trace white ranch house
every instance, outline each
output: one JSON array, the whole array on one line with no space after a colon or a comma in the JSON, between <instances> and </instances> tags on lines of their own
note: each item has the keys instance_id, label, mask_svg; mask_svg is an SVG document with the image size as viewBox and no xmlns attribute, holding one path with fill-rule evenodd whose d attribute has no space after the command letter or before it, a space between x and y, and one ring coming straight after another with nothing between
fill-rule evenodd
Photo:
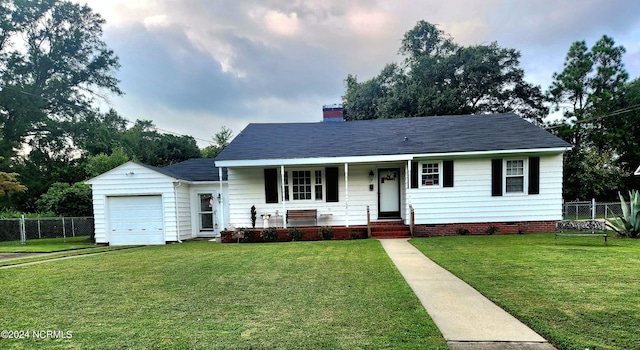
<instances>
[{"instance_id":1,"label":"white ranch house","mask_svg":"<svg viewBox=\"0 0 640 350\"><path fill-rule=\"evenodd\" d=\"M216 159L216 166L228 168L228 228L251 227L249 210L254 204L259 214L271 214L271 224L287 228L286 212L295 209L317 209L317 225L347 226L367 224L367 207L373 221L399 220L409 225L410 207L415 211L415 225L426 234L450 230L461 225L472 228L493 225L501 228L524 227L527 232L552 231L554 222L562 219L562 189L563 153L570 148L569 144L513 113L502 114L430 117L341 122L249 124ZM258 219L256 227L262 227L262 220Z\"/></svg>"},{"instance_id":2,"label":"white ranch house","mask_svg":"<svg viewBox=\"0 0 640 350\"><path fill-rule=\"evenodd\" d=\"M219 237L222 230L229 219L229 210L223 205L228 202L226 169L217 168L213 159L193 159L161 168L129 162L87 181L92 186L96 243L114 245L162 244L200 237Z\"/></svg>"}]
</instances>

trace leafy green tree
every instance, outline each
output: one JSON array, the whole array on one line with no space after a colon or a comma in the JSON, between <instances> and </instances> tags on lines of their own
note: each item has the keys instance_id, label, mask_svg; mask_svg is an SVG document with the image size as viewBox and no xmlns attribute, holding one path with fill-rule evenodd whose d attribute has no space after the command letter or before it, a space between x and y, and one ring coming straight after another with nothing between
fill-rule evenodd
<instances>
[{"instance_id":1,"label":"leafy green tree","mask_svg":"<svg viewBox=\"0 0 640 350\"><path fill-rule=\"evenodd\" d=\"M640 176L635 176L631 175L640 165L640 78L637 78L625 85L623 96L623 108L615 118L606 118L604 127L609 131L610 136L609 141L618 157L618 162L620 166L628 176L624 180L626 188L632 189L636 189L640 188Z\"/></svg>"},{"instance_id":2,"label":"leafy green tree","mask_svg":"<svg viewBox=\"0 0 640 350\"><path fill-rule=\"evenodd\" d=\"M620 123L620 116L611 113L623 106L623 93L628 75L623 66L621 58L625 50L622 46L615 46L613 39L604 35L590 50L584 41L574 42L569 49L562 72L553 75L554 80L547 94L554 104L557 111L562 111L562 118L550 123L550 130L573 145L573 149L566 153L564 171L564 195L566 199L581 198L612 198L627 175L620 168L620 164L616 159L620 153L614 146L625 123ZM593 166L600 167L605 173L594 171ZM604 160L605 154L610 159ZM594 162L596 158L601 161Z\"/></svg>"},{"instance_id":3,"label":"leafy green tree","mask_svg":"<svg viewBox=\"0 0 640 350\"><path fill-rule=\"evenodd\" d=\"M215 158L231 141L233 137L233 131L227 127L223 125L220 131L214 135L213 140L214 144L204 147L201 151L201 158Z\"/></svg>"},{"instance_id":4,"label":"leafy green tree","mask_svg":"<svg viewBox=\"0 0 640 350\"><path fill-rule=\"evenodd\" d=\"M532 85L524 81L524 72L519 66L520 53L514 49L501 48L495 42L488 45L461 46L457 44L445 33L432 24L420 20L416 26L405 34L399 52L406 57L402 66L394 63L386 65L379 75L363 82L358 82L356 76L348 75L345 81L346 91L343 97L347 120L371 119L479 113L497 113L514 111L526 118L540 123L548 111L544 104L545 99L540 87Z\"/></svg>"},{"instance_id":5,"label":"leafy green tree","mask_svg":"<svg viewBox=\"0 0 640 350\"><path fill-rule=\"evenodd\" d=\"M93 216L92 201L92 196L91 187L81 182L71 185L64 183L55 183L50 187L48 191L41 196L36 203L40 212L52 212L60 216L72 217L83 216Z\"/></svg>"},{"instance_id":6,"label":"leafy green tree","mask_svg":"<svg viewBox=\"0 0 640 350\"><path fill-rule=\"evenodd\" d=\"M85 155L90 156L96 156L102 154L112 154L117 148L123 149L122 139L122 135L126 132L129 121L122 117L115 110L111 109L106 113L94 113L87 115L84 119L68 125L74 144L82 150Z\"/></svg>"},{"instance_id":7,"label":"leafy green tree","mask_svg":"<svg viewBox=\"0 0 640 350\"><path fill-rule=\"evenodd\" d=\"M109 155L102 153L98 155L88 157L87 162L86 168L87 172L90 177L94 177L106 172L119 166L125 163L131 159L127 156L122 148L117 148Z\"/></svg>"},{"instance_id":8,"label":"leafy green tree","mask_svg":"<svg viewBox=\"0 0 640 350\"><path fill-rule=\"evenodd\" d=\"M36 143L35 147L56 146L51 149L42 149L43 153L60 151L62 142L66 140L67 135L59 131L61 127L55 124L61 121L74 121L85 117L92 109L91 104L106 93L122 94L113 73L119 66L118 59L101 39L104 20L87 6L67 1L50 0L41 1L5 0L1 2L0 25L0 83L3 87L0 91L0 154L8 158L15 156L27 138L38 136L42 142ZM53 141L54 136L62 139Z\"/></svg>"},{"instance_id":9,"label":"leafy green tree","mask_svg":"<svg viewBox=\"0 0 640 350\"><path fill-rule=\"evenodd\" d=\"M124 132L121 137L121 143L126 153L130 158L148 165L159 166L163 166L193 158L200 158L200 151L194 138L190 136L178 136L167 134L161 134L157 131L155 126L152 121L146 120L137 120L134 126Z\"/></svg>"}]
</instances>

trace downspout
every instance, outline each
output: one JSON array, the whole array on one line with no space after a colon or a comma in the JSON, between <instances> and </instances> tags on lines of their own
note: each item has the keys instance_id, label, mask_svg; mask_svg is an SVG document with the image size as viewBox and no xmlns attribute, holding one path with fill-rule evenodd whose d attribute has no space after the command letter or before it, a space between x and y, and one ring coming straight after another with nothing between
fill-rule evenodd
<instances>
[{"instance_id":1,"label":"downspout","mask_svg":"<svg viewBox=\"0 0 640 350\"><path fill-rule=\"evenodd\" d=\"M219 193L220 199L219 203L220 209L220 216L219 220L220 224L220 231L225 230L225 225L224 218L225 214L223 202L224 202L223 193L223 172L222 167L218 167L219 183ZM220 236L222 237L221 233Z\"/></svg>"},{"instance_id":2,"label":"downspout","mask_svg":"<svg viewBox=\"0 0 640 350\"><path fill-rule=\"evenodd\" d=\"M282 202L282 208L283 212L282 214L283 228L286 229L287 227L286 213L285 192L285 184L284 180L285 176L284 170L285 172L284 165L281 165L281 174Z\"/></svg>"},{"instance_id":3,"label":"downspout","mask_svg":"<svg viewBox=\"0 0 640 350\"><path fill-rule=\"evenodd\" d=\"M346 227L349 227L349 196L348 175L348 163L344 163L345 175L345 203L346 223Z\"/></svg>"},{"instance_id":4,"label":"downspout","mask_svg":"<svg viewBox=\"0 0 640 350\"><path fill-rule=\"evenodd\" d=\"M182 184L181 180L176 180L178 181L174 183L174 204L175 202L174 208L176 219L176 238L178 243L183 243L180 239L180 222L178 206L178 197L177 190Z\"/></svg>"}]
</instances>

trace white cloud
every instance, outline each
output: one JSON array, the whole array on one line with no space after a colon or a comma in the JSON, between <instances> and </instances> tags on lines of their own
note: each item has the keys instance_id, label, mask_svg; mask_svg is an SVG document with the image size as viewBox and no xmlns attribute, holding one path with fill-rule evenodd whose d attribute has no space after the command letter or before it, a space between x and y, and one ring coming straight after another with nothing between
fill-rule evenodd
<instances>
[{"instance_id":1,"label":"white cloud","mask_svg":"<svg viewBox=\"0 0 640 350\"><path fill-rule=\"evenodd\" d=\"M167 27L169 25L168 20L166 15L157 15L153 16L149 16L144 18L143 21L145 27L149 30L154 30L154 29Z\"/></svg>"},{"instance_id":2,"label":"white cloud","mask_svg":"<svg viewBox=\"0 0 640 350\"><path fill-rule=\"evenodd\" d=\"M561 70L565 54L573 41L586 40L589 46L605 33L629 50L623 59L632 79L640 75L640 2L635 0L568 0L564 1L462 0L444 2L440 0L396 0L392 2L345 0L251 0L235 1L213 0L186 1L182 0L88 0L90 6L106 19L105 40L121 59L123 67L119 73L126 96L114 100L114 105L125 117L151 119L160 127L208 138L219 130L219 125L227 125L237 133L249 122L313 121L320 120L322 104L339 102L344 91L343 81L347 74L355 74L362 80L372 77L388 63L402 60L397 54L403 34L421 20L436 24L459 44L468 45L497 41L500 46L521 50L521 64L528 80L547 88L553 73Z\"/></svg>"},{"instance_id":3,"label":"white cloud","mask_svg":"<svg viewBox=\"0 0 640 350\"><path fill-rule=\"evenodd\" d=\"M300 29L300 26L297 14L294 12L287 14L276 11L268 11L264 18L267 28L271 31L279 35L290 36L297 35Z\"/></svg>"}]
</instances>

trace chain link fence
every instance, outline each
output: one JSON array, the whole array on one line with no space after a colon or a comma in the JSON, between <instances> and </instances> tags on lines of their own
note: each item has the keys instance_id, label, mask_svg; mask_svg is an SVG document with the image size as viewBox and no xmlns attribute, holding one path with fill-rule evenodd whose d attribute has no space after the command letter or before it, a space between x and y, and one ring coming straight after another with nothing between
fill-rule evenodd
<instances>
[{"instance_id":1,"label":"chain link fence","mask_svg":"<svg viewBox=\"0 0 640 350\"><path fill-rule=\"evenodd\" d=\"M576 201L574 202L564 202L563 209L563 218L566 220L576 220L599 219L607 219L622 215L622 208L620 202L607 202L585 201Z\"/></svg>"},{"instance_id":2,"label":"chain link fence","mask_svg":"<svg viewBox=\"0 0 640 350\"><path fill-rule=\"evenodd\" d=\"M30 218L0 219L0 241L22 240L21 225L26 239L55 238L82 236L88 236L93 234L94 230L94 217L59 217L55 218Z\"/></svg>"}]
</instances>

